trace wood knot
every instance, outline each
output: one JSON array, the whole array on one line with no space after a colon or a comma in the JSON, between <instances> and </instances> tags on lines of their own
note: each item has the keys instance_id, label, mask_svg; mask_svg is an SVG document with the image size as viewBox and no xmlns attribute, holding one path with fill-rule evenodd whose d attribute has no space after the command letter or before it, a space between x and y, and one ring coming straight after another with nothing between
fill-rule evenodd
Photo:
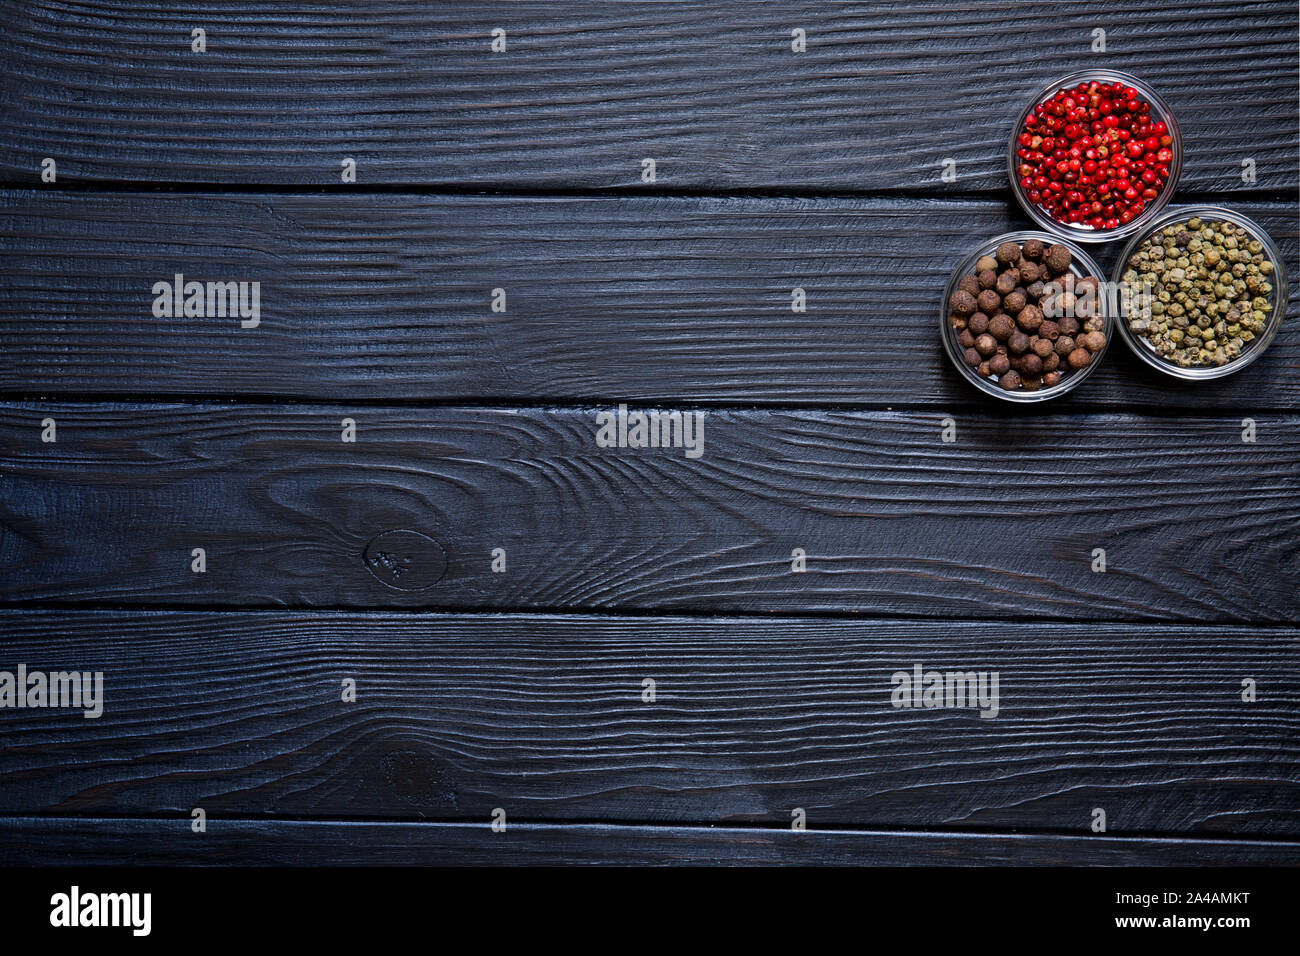
<instances>
[{"instance_id":1,"label":"wood knot","mask_svg":"<svg viewBox=\"0 0 1300 956\"><path fill-rule=\"evenodd\" d=\"M411 591L421 590L434 586L443 576L447 567L447 554L436 540L422 533L404 529L382 532L369 542L363 552L363 562L372 575L384 585L397 589Z\"/></svg>"}]
</instances>

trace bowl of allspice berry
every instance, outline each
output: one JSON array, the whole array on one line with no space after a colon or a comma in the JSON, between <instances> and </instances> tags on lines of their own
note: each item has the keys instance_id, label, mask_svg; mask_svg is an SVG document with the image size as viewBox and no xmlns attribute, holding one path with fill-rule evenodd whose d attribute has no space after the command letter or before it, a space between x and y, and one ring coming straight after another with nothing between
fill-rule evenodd
<instances>
[{"instance_id":1,"label":"bowl of allspice berry","mask_svg":"<svg viewBox=\"0 0 1300 956\"><path fill-rule=\"evenodd\" d=\"M1280 250L1264 230L1244 215L1221 207L1201 206L1168 210L1126 245L1114 270L1119 331L1127 344L1146 364L1177 378L1194 381L1218 378L1240 370L1260 356L1276 335L1287 305L1287 281Z\"/></svg>"},{"instance_id":2,"label":"bowl of allspice berry","mask_svg":"<svg viewBox=\"0 0 1300 956\"><path fill-rule=\"evenodd\" d=\"M940 319L944 346L952 362L969 381L991 396L1014 402L1033 402L1053 399L1079 386L1100 362L1111 337L1109 298L1104 292L1101 269L1078 245L1043 232L1023 231L999 235L978 246L954 271L945 290Z\"/></svg>"}]
</instances>

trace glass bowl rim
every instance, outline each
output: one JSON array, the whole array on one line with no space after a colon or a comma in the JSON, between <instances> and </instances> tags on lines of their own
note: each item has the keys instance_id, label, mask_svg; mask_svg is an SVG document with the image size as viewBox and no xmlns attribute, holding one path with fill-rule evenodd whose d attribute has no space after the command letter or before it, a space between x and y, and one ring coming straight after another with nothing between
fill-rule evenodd
<instances>
[{"instance_id":1,"label":"glass bowl rim","mask_svg":"<svg viewBox=\"0 0 1300 956\"><path fill-rule=\"evenodd\" d=\"M1141 232L1131 237L1122 250L1113 270L1110 282L1118 289L1130 258L1141 243L1173 221L1210 216L1226 219L1246 229L1263 244L1264 249L1274 266L1274 305L1265 329L1248 350L1224 365L1201 368L1183 368L1162 358L1148 345L1129 330L1127 316L1117 314L1113 319L1129 350L1148 365L1166 374L1184 381L1197 382L1217 379L1240 371L1258 359L1271 344L1282 324L1288 301L1288 279L1281 250L1268 232L1247 215L1227 207L1200 204L1167 208Z\"/></svg>"},{"instance_id":2,"label":"glass bowl rim","mask_svg":"<svg viewBox=\"0 0 1300 956\"><path fill-rule=\"evenodd\" d=\"M1051 400L1074 390L1099 366L1113 338L1114 317L1110 313L1106 296L1098 296L1098 309L1103 319L1106 341L1086 368L1064 376L1058 385L1033 391L1008 391L990 380L982 378L966 364L956 341L956 333L949 320L951 312L947 304L961 277L969 272L980 256L988 254L1003 242L1013 241L1020 245L1030 239L1036 238L1053 244L1060 243L1070 248L1073 266L1085 266L1092 272L1075 272L1078 279L1089 275L1104 283L1107 276L1086 249L1056 234L1030 229L1007 232L979 242L972 252L958 262L946 284L940 306L940 329L945 351L964 379L985 393L1002 400L1017 403L1031 403Z\"/></svg>"},{"instance_id":3,"label":"glass bowl rim","mask_svg":"<svg viewBox=\"0 0 1300 956\"><path fill-rule=\"evenodd\" d=\"M1091 68L1067 74L1040 88L1022 110L1012 129L1007 155L1007 171L1012 190L1022 208L1041 228L1079 242L1096 243L1119 240L1140 231L1166 208L1181 178L1183 159L1183 149L1181 133L1172 109L1153 87L1138 77L1118 70L1103 68ZM1083 230L1058 222L1030 201L1020 184L1016 171L1018 140L1030 112L1048 97L1062 89L1090 80L1121 82L1138 90L1166 125L1173 154L1169 177L1157 197L1133 220L1112 230Z\"/></svg>"}]
</instances>

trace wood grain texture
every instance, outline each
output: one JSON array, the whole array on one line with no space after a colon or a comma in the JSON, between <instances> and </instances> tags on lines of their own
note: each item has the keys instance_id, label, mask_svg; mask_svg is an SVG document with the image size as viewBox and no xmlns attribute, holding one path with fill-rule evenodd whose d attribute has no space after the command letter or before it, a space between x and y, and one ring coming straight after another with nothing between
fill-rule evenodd
<instances>
[{"instance_id":1,"label":"wood grain texture","mask_svg":"<svg viewBox=\"0 0 1300 956\"><path fill-rule=\"evenodd\" d=\"M0 614L0 669L103 671L104 713L91 721L67 710L0 710L6 744L0 752L0 813L87 816L173 816L182 831L194 806L212 816L488 821L497 806L516 822L758 823L788 828L794 807L806 810L809 828L844 826L980 830L1026 829L1089 836L1093 807L1106 809L1110 835L1296 836L1300 830L1300 630L1108 625L489 615L6 611ZM891 705L892 675L920 663L929 669L998 671L1000 711L990 720L970 710L899 709ZM1243 677L1257 680L1259 700L1247 705L1240 698ZM341 680L357 680L357 702L341 702ZM646 677L657 681L654 702L641 698Z\"/></svg>"},{"instance_id":2,"label":"wood grain texture","mask_svg":"<svg viewBox=\"0 0 1300 956\"><path fill-rule=\"evenodd\" d=\"M999 407L959 377L942 350L938 329L943 283L972 245L1020 225L1002 202L820 199L606 198L89 194L0 192L0 251L8 265L0 284L0 391L14 395L253 396L355 401L424 400L525 404L600 400L968 407ZM1300 335L1291 319L1262 359L1238 375L1194 387L1157 374L1115 342L1098 373L1054 408L1294 409L1300 401ZM245 330L232 318L154 318L152 286L178 272L198 281L261 281L261 326ZM1243 205L1281 243L1292 275L1300 275L1300 247L1294 202ZM791 312L791 289L806 289L808 312ZM494 288L506 289L507 313L489 309ZM1121 250L1111 243L1100 264L1109 269ZM1299 281L1292 283L1291 312L1300 306Z\"/></svg>"},{"instance_id":3,"label":"wood grain texture","mask_svg":"<svg viewBox=\"0 0 1300 956\"><path fill-rule=\"evenodd\" d=\"M1257 441L1243 442L1240 420L1119 415L1008 417L957 415L957 442L943 443L940 414L739 410L704 412L704 457L689 460L680 449L599 448L595 408L515 410L39 403L0 405L0 600L171 605L757 611L815 610L896 615L1292 622L1300 615L1300 430L1296 416L1257 416ZM375 536L401 528L432 536L446 552L446 577L424 590L399 590L371 575L362 558ZM41 421L58 421L58 444L41 442ZM207 573L191 573L191 550L206 548ZM508 551L507 573L491 572L491 551ZM1093 548L1107 549L1107 572L1091 571ZM357 442L340 441L345 416L357 421ZM791 573L794 548L807 551L807 572Z\"/></svg>"},{"instance_id":4,"label":"wood grain texture","mask_svg":"<svg viewBox=\"0 0 1300 956\"><path fill-rule=\"evenodd\" d=\"M126 859L137 865L274 866L380 865L385 866L544 866L567 865L705 866L712 865L937 866L1295 866L1300 858L1300 844L1278 841L1193 840L1005 834L968 835L858 831L797 833L778 829L585 825L516 825L497 835L485 825L421 823L330 823L291 821L212 821L203 837L193 835L184 821L0 818L0 861L12 866L119 865Z\"/></svg>"},{"instance_id":5,"label":"wood grain texture","mask_svg":"<svg viewBox=\"0 0 1300 956\"><path fill-rule=\"evenodd\" d=\"M1099 66L1131 71L1153 82L1175 111L1187 141L1185 189L1241 191L1241 159L1258 161L1261 189L1293 189L1297 179L1297 8L1291 2L1060 3L1046 13L1032 4L1005 2L958 10L941 0L897 4L571 3L437 5L395 0L307 12L297 3L217 0L190 11L157 1L7 2L0 42L0 172L12 181L36 182L42 157L57 157L61 180L338 184L342 157L358 159L360 183L449 184L640 189L641 158L656 157L660 187L953 191L939 179L942 159L957 160L960 191L1003 189L1010 128L1032 90L1066 73ZM508 31L508 52L493 55L489 35L497 26ZM191 28L207 29L207 53L191 52ZM791 53L791 29L807 30L807 53ZM1107 30L1107 52L1092 53L1093 29Z\"/></svg>"}]
</instances>

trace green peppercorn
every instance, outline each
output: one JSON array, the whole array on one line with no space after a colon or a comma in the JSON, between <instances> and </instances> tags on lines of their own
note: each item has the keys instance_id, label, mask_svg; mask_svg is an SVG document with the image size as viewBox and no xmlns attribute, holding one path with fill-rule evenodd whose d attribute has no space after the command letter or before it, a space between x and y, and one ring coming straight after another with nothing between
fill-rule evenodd
<instances>
[{"instance_id":1,"label":"green peppercorn","mask_svg":"<svg viewBox=\"0 0 1300 956\"><path fill-rule=\"evenodd\" d=\"M1159 355L1182 368L1224 365L1240 355L1244 345L1262 332L1274 310L1273 287L1268 280L1275 268L1260 237L1232 221L1193 217L1169 224L1138 245L1130 256L1122 279L1121 302L1129 329ZM1139 294L1145 286L1152 296L1144 300Z\"/></svg>"}]
</instances>

